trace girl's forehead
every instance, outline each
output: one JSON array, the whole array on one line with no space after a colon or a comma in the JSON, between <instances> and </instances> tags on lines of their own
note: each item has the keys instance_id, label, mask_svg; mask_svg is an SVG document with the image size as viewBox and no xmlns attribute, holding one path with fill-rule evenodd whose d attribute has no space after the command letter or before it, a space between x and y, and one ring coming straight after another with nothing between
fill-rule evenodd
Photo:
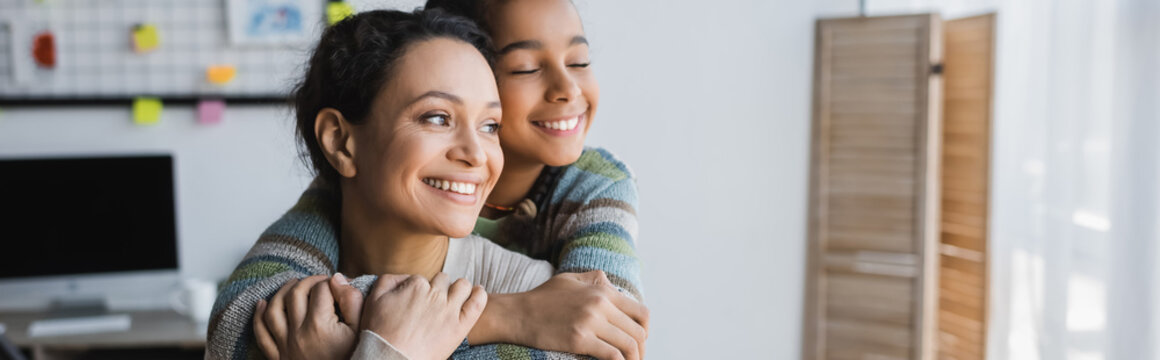
<instances>
[{"instance_id":1,"label":"girl's forehead","mask_svg":"<svg viewBox=\"0 0 1160 360\"><path fill-rule=\"evenodd\" d=\"M569 39L574 36L583 34L583 27L577 10L570 0L510 0L497 2L491 13L492 34L496 41L497 46L504 46L506 42L534 39L539 40L548 40L555 37Z\"/></svg>"}]
</instances>

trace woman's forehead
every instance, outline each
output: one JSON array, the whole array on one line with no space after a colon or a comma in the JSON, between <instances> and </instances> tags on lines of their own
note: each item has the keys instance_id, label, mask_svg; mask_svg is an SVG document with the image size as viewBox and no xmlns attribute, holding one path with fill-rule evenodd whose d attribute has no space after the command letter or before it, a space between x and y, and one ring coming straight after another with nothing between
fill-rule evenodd
<instances>
[{"instance_id":1,"label":"woman's forehead","mask_svg":"<svg viewBox=\"0 0 1160 360\"><path fill-rule=\"evenodd\" d=\"M404 106L413 100L433 91L454 95L468 102L489 102L498 100L498 94L495 88L494 76L486 60L473 46L462 41L446 38L435 38L416 43L411 45L394 66L380 97L386 97L386 102L396 106Z\"/></svg>"}]
</instances>

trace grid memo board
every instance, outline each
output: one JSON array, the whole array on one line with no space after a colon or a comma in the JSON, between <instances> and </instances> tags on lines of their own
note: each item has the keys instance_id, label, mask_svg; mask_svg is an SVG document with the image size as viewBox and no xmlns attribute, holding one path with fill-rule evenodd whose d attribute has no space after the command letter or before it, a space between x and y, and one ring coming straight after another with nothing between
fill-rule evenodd
<instances>
[{"instance_id":1,"label":"grid memo board","mask_svg":"<svg viewBox=\"0 0 1160 360\"><path fill-rule=\"evenodd\" d=\"M239 45L230 41L227 0L0 0L0 105L34 105L107 102L118 103L142 96L153 96L176 102L190 102L199 98L224 98L232 102L274 103L284 101L324 25L321 15L301 18L310 33L309 40L291 44L263 45ZM56 63L52 69L37 66L32 57L32 38L43 31L52 32L55 41ZM160 36L160 46L148 53L134 53L131 35L134 27L143 24L153 25ZM225 85L210 84L206 78L207 67L228 64L236 69L235 78ZM325 4L324 0L309 0L304 2L321 10Z\"/></svg>"}]
</instances>

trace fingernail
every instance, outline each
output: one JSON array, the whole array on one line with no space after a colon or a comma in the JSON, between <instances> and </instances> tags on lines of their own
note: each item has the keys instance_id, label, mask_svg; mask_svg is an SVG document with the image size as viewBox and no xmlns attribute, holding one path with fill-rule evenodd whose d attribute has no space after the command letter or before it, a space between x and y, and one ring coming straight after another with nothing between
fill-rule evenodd
<instances>
[{"instance_id":1,"label":"fingernail","mask_svg":"<svg viewBox=\"0 0 1160 360\"><path fill-rule=\"evenodd\" d=\"M339 272L336 272L334 276L337 282L341 285L349 285L349 281L347 280L346 276Z\"/></svg>"}]
</instances>

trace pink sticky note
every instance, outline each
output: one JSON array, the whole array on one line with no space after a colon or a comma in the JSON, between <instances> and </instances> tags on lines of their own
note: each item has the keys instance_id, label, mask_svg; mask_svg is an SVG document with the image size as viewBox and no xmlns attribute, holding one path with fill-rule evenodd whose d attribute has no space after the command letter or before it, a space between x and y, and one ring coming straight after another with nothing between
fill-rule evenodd
<instances>
[{"instance_id":1,"label":"pink sticky note","mask_svg":"<svg viewBox=\"0 0 1160 360\"><path fill-rule=\"evenodd\" d=\"M198 105L198 124L211 125L220 123L226 106L225 102L222 100L201 100Z\"/></svg>"}]
</instances>

